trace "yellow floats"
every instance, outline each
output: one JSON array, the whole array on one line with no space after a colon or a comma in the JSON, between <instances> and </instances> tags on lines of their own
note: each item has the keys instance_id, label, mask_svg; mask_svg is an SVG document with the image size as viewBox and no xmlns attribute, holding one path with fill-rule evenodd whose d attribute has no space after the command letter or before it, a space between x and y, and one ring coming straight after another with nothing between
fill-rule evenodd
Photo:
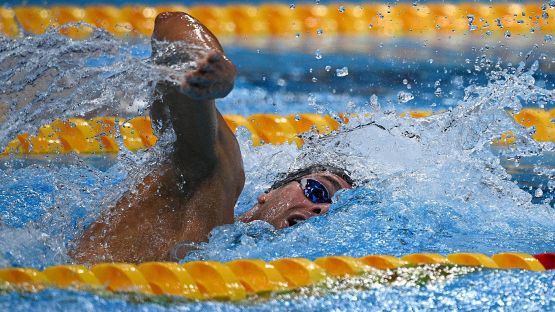
<instances>
[{"instance_id":1,"label":"yellow floats","mask_svg":"<svg viewBox=\"0 0 555 312\"><path fill-rule=\"evenodd\" d=\"M255 259L244 259L242 260L236 260L229 262L226 264L239 279L244 288L251 293L261 293L284 290L289 287L287 282L280 272L273 265L261 260Z\"/></svg>"},{"instance_id":2,"label":"yellow floats","mask_svg":"<svg viewBox=\"0 0 555 312\"><path fill-rule=\"evenodd\" d=\"M150 285L151 290L155 294L165 294L185 297L191 299L199 299L203 297L196 283L185 268L176 263L166 262L147 262L138 266L138 268Z\"/></svg>"},{"instance_id":3,"label":"yellow floats","mask_svg":"<svg viewBox=\"0 0 555 312\"><path fill-rule=\"evenodd\" d=\"M2 154L61 154L66 153L93 154L118 153L119 147L116 139L119 135L125 148L134 151L151 147L157 142L149 117L141 116L126 120L113 117L99 117L88 120L80 118L70 118L66 121L58 120L39 128L36 135L21 133L6 146ZM340 114L339 121L330 116L307 113L284 116L269 114L256 114L246 117L238 115L224 115L224 120L234 133L241 126L250 132L253 145L258 146L264 143L275 144L281 144L288 143L300 146L304 143L298 135L310 131L315 131L321 134L327 134L340 128L340 122L348 122L348 115ZM540 109L525 108L514 115L515 121L525 127L535 127L535 133L531 136L538 141L544 141L555 142L555 125L552 121L555 116L555 110L547 111ZM513 133L505 133L491 143L498 145L507 145L516 143L516 138ZM428 111L412 111L400 115L413 118L424 118L432 114Z\"/></svg>"},{"instance_id":4,"label":"yellow floats","mask_svg":"<svg viewBox=\"0 0 555 312\"><path fill-rule=\"evenodd\" d=\"M304 258L287 258L283 259L279 259L269 262L274 266L275 266L280 273L288 283L288 287L293 288L308 286L322 281L326 276L325 272L321 267L309 260Z\"/></svg>"},{"instance_id":5,"label":"yellow floats","mask_svg":"<svg viewBox=\"0 0 555 312\"><path fill-rule=\"evenodd\" d=\"M224 263L213 261L195 261L182 264L170 262L148 262L138 265L126 263L100 263L90 268L80 265L59 265L48 267L42 271L31 268L0 268L0 283L28 291L35 291L47 287L67 288L85 290L103 289L114 292L135 292L151 295L171 295L193 300L223 300L236 301L245 299L249 295L261 295L276 292L288 291L320 283L329 278L346 278L367 274L371 274L372 270L389 270L406 266L429 265L450 265L473 266L498 269L519 269L535 271L544 271L540 255L533 256L525 253L499 253L491 257L477 253L456 253L445 256L433 253L418 253L404 256L400 258L384 255L370 255L359 258L347 256L324 256L313 261L303 258L288 258L278 259L268 262L257 259L243 259ZM545 259L546 267L550 265Z\"/></svg>"},{"instance_id":6,"label":"yellow floats","mask_svg":"<svg viewBox=\"0 0 555 312\"><path fill-rule=\"evenodd\" d=\"M195 261L183 264L185 268L196 282L200 290L206 297L221 300L230 300L235 301L244 299L246 296L246 292L239 279L227 265L214 261Z\"/></svg>"},{"instance_id":7,"label":"yellow floats","mask_svg":"<svg viewBox=\"0 0 555 312\"><path fill-rule=\"evenodd\" d=\"M58 120L39 128L36 135L25 133L20 134L6 146L3 154L54 154L67 153L92 154L117 153L119 149L116 138L119 134L125 148L134 151L151 147L157 142L149 117L139 116L128 120L118 119L114 117L99 117L88 120L80 118L71 118L66 121ZM315 114L302 114L287 116L264 114L256 114L249 117L234 115L224 116L225 121L232 131L236 131L239 127L243 127L250 131L253 144L257 146L266 143L274 144L293 143L299 146L304 142L297 135L314 129L323 135L338 129L340 125L338 121L328 116L322 116Z\"/></svg>"},{"instance_id":8,"label":"yellow floats","mask_svg":"<svg viewBox=\"0 0 555 312\"><path fill-rule=\"evenodd\" d=\"M46 268L43 273L53 286L61 288L73 288L92 287L97 288L102 286L102 285L94 273L87 268L81 265L59 265Z\"/></svg>"},{"instance_id":9,"label":"yellow floats","mask_svg":"<svg viewBox=\"0 0 555 312\"><path fill-rule=\"evenodd\" d=\"M16 25L18 21L25 31L34 34L42 34L51 26L59 26L69 22L84 22L103 28L117 36L152 35L156 14L166 11L182 11L193 15L219 36L292 36L302 33L306 34L382 36L427 36L437 34L503 34L507 32L524 35L533 32L551 33L555 28L555 9L547 6L543 11L541 3L514 4L506 3L495 4L465 3L456 4L438 3L429 3L414 5L406 3L392 5L376 3L362 4L337 3L328 5L299 4L295 5L281 4L263 4L259 6L234 4L222 6L214 5L176 6L147 6L135 5L119 7L107 5L95 5L86 7L68 6L42 7L38 6L0 7L0 33L13 37L22 34ZM92 29L85 27L71 27L62 31L65 35L80 39L89 35Z\"/></svg>"},{"instance_id":10,"label":"yellow floats","mask_svg":"<svg viewBox=\"0 0 555 312\"><path fill-rule=\"evenodd\" d=\"M500 268L511 269L519 269L535 271L544 271L545 269L543 265L534 257L531 255L523 253L501 253L493 256L492 258Z\"/></svg>"}]
</instances>

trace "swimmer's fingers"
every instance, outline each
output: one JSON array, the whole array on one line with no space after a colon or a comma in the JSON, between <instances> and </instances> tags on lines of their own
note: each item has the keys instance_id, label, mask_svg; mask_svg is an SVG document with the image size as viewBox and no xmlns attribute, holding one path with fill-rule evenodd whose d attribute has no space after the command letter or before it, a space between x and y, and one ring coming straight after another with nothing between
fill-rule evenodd
<instances>
[{"instance_id":1,"label":"swimmer's fingers","mask_svg":"<svg viewBox=\"0 0 555 312\"><path fill-rule=\"evenodd\" d=\"M187 79L185 84L183 84L182 88L182 92L195 99L212 99L224 97L231 91L233 85L219 80L212 77L214 75L204 75L202 76L193 76Z\"/></svg>"}]
</instances>

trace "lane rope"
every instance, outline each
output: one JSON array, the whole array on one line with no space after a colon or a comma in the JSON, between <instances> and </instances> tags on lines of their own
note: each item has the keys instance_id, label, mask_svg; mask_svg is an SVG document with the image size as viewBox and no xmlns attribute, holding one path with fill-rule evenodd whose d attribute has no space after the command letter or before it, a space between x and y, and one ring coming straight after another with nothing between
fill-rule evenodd
<instances>
[{"instance_id":1,"label":"lane rope","mask_svg":"<svg viewBox=\"0 0 555 312\"><path fill-rule=\"evenodd\" d=\"M103 290L111 292L135 292L150 295L172 295L194 300L216 300L237 301L245 299L247 296L289 291L304 287L316 285L330 278L347 278L370 274L376 270L394 270L400 268L426 265L445 266L467 266L491 269L517 269L533 271L541 271L555 269L555 253L545 253L536 255L509 252L496 254L490 257L479 253L455 253L445 256L435 253L419 253L396 257L385 255L369 255L358 258L347 256L324 256L313 261L303 258L283 258L267 262L259 259L241 259L223 263L215 261L195 261L182 264L171 262L148 262L140 264L120 263L99 263L89 268L83 265L67 264L50 266L41 271L33 268L0 268L0 285L4 283L3 288L24 291L39 291L48 287L83 290Z\"/></svg>"},{"instance_id":2,"label":"lane rope","mask_svg":"<svg viewBox=\"0 0 555 312\"><path fill-rule=\"evenodd\" d=\"M315 36L324 34L328 36L343 35L390 37L402 36L421 37L440 35L450 36L463 34L497 36L528 35L532 33L542 33L549 34L555 32L555 8L550 6L542 6L542 2L522 3L468 3L455 4L443 3L429 3L414 5L410 3L400 3L393 5L382 3L356 4L299 4L295 5L281 4L262 4L257 6L243 4L221 5L197 5L188 7L179 5L147 6L136 5L117 7L108 5L74 6L34 6L0 7L0 32L10 37L20 36L25 33L42 34L50 27L58 27L63 24L84 22L97 27L105 29L116 36L150 36L153 30L154 20L157 14L164 11L181 11L189 13L197 18L218 36L256 36L260 37L271 36L283 37L304 34ZM92 28L85 26L74 26L61 29L60 32L75 39L82 39L91 34Z\"/></svg>"},{"instance_id":3,"label":"lane rope","mask_svg":"<svg viewBox=\"0 0 555 312\"><path fill-rule=\"evenodd\" d=\"M17 155L60 154L70 153L85 154L96 154L117 153L120 148L116 140L116 136L121 136L125 148L135 151L152 147L157 141L150 118L146 116L140 116L129 119L110 117L98 117L87 120L80 118L70 118L66 120L56 120L51 123L39 127L35 134L21 133L11 140L0 155L7 156L11 154ZM323 135L328 134L339 129L342 123L348 123L350 119L357 118L356 114L340 114L335 117L310 113L292 115L254 114L250 116L232 115L224 115L227 124L234 133L241 127L245 128L250 132L253 145L258 146L262 144L296 144L299 148L304 143L299 134L314 131ZM555 142L555 125L552 121L555 116L555 108L549 111L541 109L525 108L514 115L515 122L527 128L535 127L535 132L532 136L535 140L543 142ZM493 145L509 145L517 143L517 137L511 132L501 134L492 140ZM432 111L414 111L406 113L401 113L401 117L424 118L432 115Z\"/></svg>"}]
</instances>

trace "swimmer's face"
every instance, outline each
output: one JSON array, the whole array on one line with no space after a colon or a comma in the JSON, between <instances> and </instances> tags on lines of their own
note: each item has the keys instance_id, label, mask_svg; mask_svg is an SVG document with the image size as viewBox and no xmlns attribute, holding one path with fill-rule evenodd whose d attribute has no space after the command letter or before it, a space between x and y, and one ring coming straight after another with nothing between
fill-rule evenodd
<instances>
[{"instance_id":1,"label":"swimmer's face","mask_svg":"<svg viewBox=\"0 0 555 312\"><path fill-rule=\"evenodd\" d=\"M338 190L351 188L350 184L340 177L330 172L320 172L307 175L297 181L293 181L259 196L256 205L240 217L240 221L249 222L256 220L263 220L273 225L276 229L280 229L294 225L299 222L321 215L327 212L331 204L330 202L318 202L328 199L321 194L327 192L330 199ZM309 192L304 191L308 188ZM321 188L324 187L325 191Z\"/></svg>"}]
</instances>

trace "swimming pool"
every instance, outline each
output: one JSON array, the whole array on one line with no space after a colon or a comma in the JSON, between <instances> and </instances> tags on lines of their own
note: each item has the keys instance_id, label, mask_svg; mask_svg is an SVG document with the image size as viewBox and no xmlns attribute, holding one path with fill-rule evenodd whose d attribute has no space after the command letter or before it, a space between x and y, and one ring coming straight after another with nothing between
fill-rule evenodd
<instances>
[{"instance_id":1,"label":"swimming pool","mask_svg":"<svg viewBox=\"0 0 555 312\"><path fill-rule=\"evenodd\" d=\"M400 255L416 252L448 253L466 251L490 254L503 251L541 252L554 250L554 229L552 144L532 141L530 131L516 125L505 110L529 106L553 109L552 42L544 37L531 35L526 39L501 38L457 41L450 46L441 41L410 39L379 40L364 38L273 40L246 44L237 39L226 42L226 51L240 72L234 92L217 104L223 113L247 115L258 113L292 114L306 112L335 115L345 111L360 114L333 137L319 139L309 134L302 150L290 145L253 147L246 131L238 131L248 180L236 209L236 215L250 208L258 194L266 189L280 172L315 162L338 162L350 168L360 187L339 193L329 214L278 232L263 223L236 224L215 229L209 241L182 260L209 259L224 261L241 258L316 257L333 254L360 256L373 253ZM98 30L92 38L84 42L72 41L54 33L15 40L1 38L0 62L3 100L12 106L0 128L3 146L20 131L35 131L39 126L57 117L132 116L145 114L152 82L168 73L146 61L150 51L147 39L122 41ZM105 208L144 174L144 168L156 163L165 151L161 148L135 153L123 150L115 156L82 157L75 155L2 159L0 195L1 243L0 265L43 267L68 261L67 244ZM323 291L315 289L237 304L214 302L139 302L123 297L50 289L34 294L8 292L1 295L0 304L7 309L88 310L275 310L336 310L485 309L548 309L554 306L555 273L485 270L474 272L454 272L421 285L408 279L390 286L362 279ZM491 149L491 138L510 130L521 138L516 146ZM443 112L426 119L400 118L398 112L417 109ZM387 132L372 126L356 127L373 121L387 128Z\"/></svg>"}]
</instances>

